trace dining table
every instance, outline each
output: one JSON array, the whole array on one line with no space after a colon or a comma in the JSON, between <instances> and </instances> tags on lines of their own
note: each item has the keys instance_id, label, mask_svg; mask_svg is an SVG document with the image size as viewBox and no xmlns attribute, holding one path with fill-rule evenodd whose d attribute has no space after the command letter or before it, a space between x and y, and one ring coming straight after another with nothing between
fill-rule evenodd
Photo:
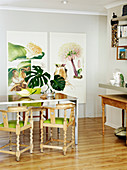
<instances>
[{"instance_id":1,"label":"dining table","mask_svg":"<svg viewBox=\"0 0 127 170\"><path fill-rule=\"evenodd\" d=\"M17 104L20 105L24 103L34 103L41 102L42 104L51 102L52 103L58 103L67 102L71 102L75 103L75 143L77 146L78 142L78 98L76 97L70 96L66 94L61 93L57 93L53 96L47 96L49 97L44 96L41 94L34 94L30 95L27 97L23 97L16 94L10 95L0 95L0 106L5 105L13 105Z\"/></svg>"}]
</instances>

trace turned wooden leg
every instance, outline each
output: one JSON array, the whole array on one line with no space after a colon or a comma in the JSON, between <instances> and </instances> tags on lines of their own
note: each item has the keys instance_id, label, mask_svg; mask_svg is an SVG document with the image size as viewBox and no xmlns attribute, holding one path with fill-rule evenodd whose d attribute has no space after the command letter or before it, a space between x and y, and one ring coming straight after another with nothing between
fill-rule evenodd
<instances>
[{"instance_id":1,"label":"turned wooden leg","mask_svg":"<svg viewBox=\"0 0 127 170\"><path fill-rule=\"evenodd\" d=\"M20 157L19 144L19 135L17 135L17 147L16 156L16 160L19 161Z\"/></svg>"},{"instance_id":2,"label":"turned wooden leg","mask_svg":"<svg viewBox=\"0 0 127 170\"><path fill-rule=\"evenodd\" d=\"M30 153L33 153L33 121L31 120L32 127L30 129Z\"/></svg>"},{"instance_id":3,"label":"turned wooden leg","mask_svg":"<svg viewBox=\"0 0 127 170\"><path fill-rule=\"evenodd\" d=\"M66 154L66 130L64 130L64 145L63 150L65 156Z\"/></svg>"},{"instance_id":4,"label":"turned wooden leg","mask_svg":"<svg viewBox=\"0 0 127 170\"><path fill-rule=\"evenodd\" d=\"M12 132L10 132L9 137L9 142L10 146L9 144L9 150L12 151Z\"/></svg>"},{"instance_id":5,"label":"turned wooden leg","mask_svg":"<svg viewBox=\"0 0 127 170\"><path fill-rule=\"evenodd\" d=\"M46 109L46 121L48 118L48 109ZM48 127L46 127L46 134L48 134Z\"/></svg>"},{"instance_id":6,"label":"turned wooden leg","mask_svg":"<svg viewBox=\"0 0 127 170\"><path fill-rule=\"evenodd\" d=\"M41 140L40 149L42 153L43 151L43 114L41 113L40 128L41 128Z\"/></svg>"}]
</instances>

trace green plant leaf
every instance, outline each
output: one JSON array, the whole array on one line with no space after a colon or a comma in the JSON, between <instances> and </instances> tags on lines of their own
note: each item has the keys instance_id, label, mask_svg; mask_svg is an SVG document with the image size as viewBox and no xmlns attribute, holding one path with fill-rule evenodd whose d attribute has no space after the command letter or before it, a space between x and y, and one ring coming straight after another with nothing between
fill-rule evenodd
<instances>
[{"instance_id":1,"label":"green plant leaf","mask_svg":"<svg viewBox=\"0 0 127 170\"><path fill-rule=\"evenodd\" d=\"M50 74L46 73L48 72L42 73L44 72L42 68L39 66L33 66L34 71L30 71L26 72L26 76L27 75L25 79L26 82L29 81L28 87L33 88L37 86L38 86L42 87L43 85L48 83L48 80L50 76Z\"/></svg>"},{"instance_id":2,"label":"green plant leaf","mask_svg":"<svg viewBox=\"0 0 127 170\"><path fill-rule=\"evenodd\" d=\"M30 75L26 77L25 78L25 82L28 82L29 79L35 75Z\"/></svg>"},{"instance_id":3,"label":"green plant leaf","mask_svg":"<svg viewBox=\"0 0 127 170\"><path fill-rule=\"evenodd\" d=\"M26 48L20 45L16 45L9 42L8 43L8 59L9 61L13 61L19 59L26 59L26 53L27 53L25 49Z\"/></svg>"},{"instance_id":4,"label":"green plant leaf","mask_svg":"<svg viewBox=\"0 0 127 170\"><path fill-rule=\"evenodd\" d=\"M31 66L33 67L33 71L34 69L38 74L42 74L43 72L43 71L40 66Z\"/></svg>"},{"instance_id":5,"label":"green plant leaf","mask_svg":"<svg viewBox=\"0 0 127 170\"><path fill-rule=\"evenodd\" d=\"M65 86L65 82L64 78L59 75L55 75L54 78L55 79L50 81L50 82L53 89L60 91L64 90Z\"/></svg>"},{"instance_id":6,"label":"green plant leaf","mask_svg":"<svg viewBox=\"0 0 127 170\"><path fill-rule=\"evenodd\" d=\"M43 75L47 77L48 77L49 80L51 78L51 75L48 73L46 71Z\"/></svg>"},{"instance_id":7,"label":"green plant leaf","mask_svg":"<svg viewBox=\"0 0 127 170\"><path fill-rule=\"evenodd\" d=\"M46 53L42 52L42 55L40 55L30 58L33 59L42 59L45 54Z\"/></svg>"}]
</instances>

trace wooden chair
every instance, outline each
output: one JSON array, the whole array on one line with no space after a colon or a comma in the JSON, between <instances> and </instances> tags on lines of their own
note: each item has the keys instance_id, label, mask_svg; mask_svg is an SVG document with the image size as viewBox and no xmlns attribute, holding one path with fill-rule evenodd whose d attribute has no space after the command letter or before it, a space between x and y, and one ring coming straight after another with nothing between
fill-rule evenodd
<instances>
[{"instance_id":1,"label":"wooden chair","mask_svg":"<svg viewBox=\"0 0 127 170\"><path fill-rule=\"evenodd\" d=\"M41 113L40 112L42 108L41 107L41 102L36 102L38 103L23 103L22 106L27 106L27 107L32 109L33 112L39 112L38 116L37 114L32 116L34 117L32 118L40 118L41 120ZM26 89L31 93L35 90L37 90L33 93L36 94L40 94L41 92L41 88L33 88L35 89L29 88L30 89ZM23 115L23 120L25 120L25 112Z\"/></svg>"},{"instance_id":2,"label":"wooden chair","mask_svg":"<svg viewBox=\"0 0 127 170\"><path fill-rule=\"evenodd\" d=\"M66 154L67 148L71 146L73 147L74 145L74 134L75 122L74 113L75 105L71 103L67 103L69 104L58 104L54 107L48 107L44 106L42 110L41 119L41 126L40 124L41 130L41 142L40 146L41 152L43 152L43 148L49 148L62 149L65 156ZM53 139L52 132L52 128L62 128L64 132L64 140L57 139ZM43 140L43 127L50 127L51 129L51 138L47 141L46 142L44 145ZM73 140L69 141L66 140L67 130L69 126L72 126L72 132L71 137L72 135L72 139ZM59 118L55 117L55 110L64 110L64 118ZM64 142L64 146L63 147L59 146L52 146L47 144L54 141L63 142ZM48 119L44 121L43 118L43 114L46 110L46 109L50 110L50 119ZM69 110L71 110L70 114L70 118L67 118L67 110L71 109ZM68 145L66 144L69 143Z\"/></svg>"},{"instance_id":3,"label":"wooden chair","mask_svg":"<svg viewBox=\"0 0 127 170\"><path fill-rule=\"evenodd\" d=\"M11 155L16 155L16 159L18 162L20 158L20 154L30 149L30 153L34 152L33 151L33 123L32 112L31 112L30 116L30 121L28 121L29 113L30 113L26 106L22 106L18 107L18 106L16 107L8 107L8 110L0 110L1 114L2 112L3 123L0 124L0 131L3 131L10 132L9 139L9 143L1 147L0 148L0 152L4 153L13 154ZM20 144L20 133L26 129L30 129L30 145ZM10 114L11 112L12 114L16 113L16 120L9 120L8 122L8 114ZM25 112L25 121L20 121L19 119L20 115L18 114L21 112ZM16 133L17 143L12 143L12 132ZM12 151L12 145L16 145L16 151ZM9 151L1 150L4 148L9 146ZM20 150L20 146L25 147L24 149Z\"/></svg>"},{"instance_id":4,"label":"wooden chair","mask_svg":"<svg viewBox=\"0 0 127 170\"><path fill-rule=\"evenodd\" d=\"M27 106L33 113L33 118L39 118L39 120L41 120L41 116L42 104L41 102L36 102L38 103L23 103L22 106ZM35 89L30 88L28 89L27 89L31 94L32 92L32 91L36 90L34 94L40 94L41 92L41 88L33 88ZM45 116L44 114L44 118L48 119L48 115L47 111ZM23 115L23 120L25 120L25 112ZM37 116L37 111L39 113Z\"/></svg>"}]
</instances>

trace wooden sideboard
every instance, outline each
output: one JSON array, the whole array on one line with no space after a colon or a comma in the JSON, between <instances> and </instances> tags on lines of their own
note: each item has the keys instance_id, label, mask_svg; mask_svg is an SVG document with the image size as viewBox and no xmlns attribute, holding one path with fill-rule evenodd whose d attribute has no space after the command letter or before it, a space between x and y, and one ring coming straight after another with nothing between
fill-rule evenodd
<instances>
[{"instance_id":1,"label":"wooden sideboard","mask_svg":"<svg viewBox=\"0 0 127 170\"><path fill-rule=\"evenodd\" d=\"M122 126L124 126L124 109L126 112L126 146L127 144L127 94L122 94L118 95L117 94L113 95L98 95L101 97L102 101L102 132L104 136L104 125L105 121L104 123L105 119L105 106L106 104L112 106L122 109Z\"/></svg>"}]
</instances>

